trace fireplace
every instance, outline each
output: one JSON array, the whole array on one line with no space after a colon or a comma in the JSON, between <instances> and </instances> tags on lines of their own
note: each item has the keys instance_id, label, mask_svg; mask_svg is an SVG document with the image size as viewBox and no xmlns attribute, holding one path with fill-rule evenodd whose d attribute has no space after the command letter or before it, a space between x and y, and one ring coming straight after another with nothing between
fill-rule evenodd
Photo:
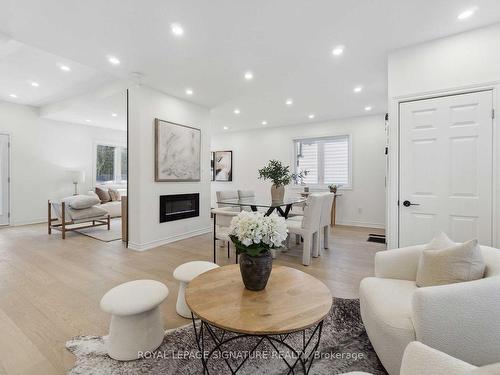
<instances>
[{"instance_id":1,"label":"fireplace","mask_svg":"<svg viewBox=\"0 0 500 375\"><path fill-rule=\"evenodd\" d=\"M198 192L193 194L187 194L165 195L160 196L160 202L159 219L160 223L184 219L199 216L199 196Z\"/></svg>"}]
</instances>

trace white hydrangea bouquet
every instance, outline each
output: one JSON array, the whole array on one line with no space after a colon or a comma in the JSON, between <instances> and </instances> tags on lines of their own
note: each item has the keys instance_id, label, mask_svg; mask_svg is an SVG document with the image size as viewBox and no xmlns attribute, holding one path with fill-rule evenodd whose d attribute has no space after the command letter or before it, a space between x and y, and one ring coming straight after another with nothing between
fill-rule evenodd
<instances>
[{"instance_id":1,"label":"white hydrangea bouquet","mask_svg":"<svg viewBox=\"0 0 500 375\"><path fill-rule=\"evenodd\" d=\"M282 246L287 237L288 231L286 224L285 219L276 215L265 216L261 213L257 212L242 211L236 216L232 220L230 228L230 237L236 248L239 254L246 254L252 257L257 257L268 251L269 249L278 248Z\"/></svg>"}]
</instances>

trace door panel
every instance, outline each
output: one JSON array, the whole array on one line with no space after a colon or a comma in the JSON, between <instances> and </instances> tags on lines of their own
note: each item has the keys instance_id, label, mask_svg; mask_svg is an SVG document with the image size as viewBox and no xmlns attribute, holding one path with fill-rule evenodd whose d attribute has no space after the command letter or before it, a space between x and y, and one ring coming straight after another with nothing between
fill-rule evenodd
<instances>
[{"instance_id":1,"label":"door panel","mask_svg":"<svg viewBox=\"0 0 500 375\"><path fill-rule=\"evenodd\" d=\"M484 246L492 243L492 167L493 163L492 116L492 91L484 91L474 93L400 103L400 178L399 235L400 247L427 242L438 232L443 231L456 241L465 241L476 237ZM418 205L403 206L404 200Z\"/></svg>"},{"instance_id":2,"label":"door panel","mask_svg":"<svg viewBox=\"0 0 500 375\"><path fill-rule=\"evenodd\" d=\"M9 135L0 135L0 225L9 225Z\"/></svg>"}]
</instances>

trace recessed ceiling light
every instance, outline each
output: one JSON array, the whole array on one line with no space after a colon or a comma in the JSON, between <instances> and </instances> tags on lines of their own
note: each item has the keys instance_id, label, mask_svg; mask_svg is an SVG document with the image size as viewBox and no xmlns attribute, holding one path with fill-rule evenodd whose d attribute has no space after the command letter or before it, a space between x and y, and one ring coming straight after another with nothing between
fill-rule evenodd
<instances>
[{"instance_id":1,"label":"recessed ceiling light","mask_svg":"<svg viewBox=\"0 0 500 375\"><path fill-rule=\"evenodd\" d=\"M112 117L116 117L119 115L116 113L112 113L111 115Z\"/></svg>"},{"instance_id":2,"label":"recessed ceiling light","mask_svg":"<svg viewBox=\"0 0 500 375\"><path fill-rule=\"evenodd\" d=\"M185 90L186 95L189 95L190 96L194 94L194 91L192 89L188 88Z\"/></svg>"},{"instance_id":3,"label":"recessed ceiling light","mask_svg":"<svg viewBox=\"0 0 500 375\"><path fill-rule=\"evenodd\" d=\"M223 128L224 130L228 130L230 128L228 126L224 126Z\"/></svg>"},{"instance_id":4,"label":"recessed ceiling light","mask_svg":"<svg viewBox=\"0 0 500 375\"><path fill-rule=\"evenodd\" d=\"M457 17L458 20L464 20L472 16L476 12L478 8L476 7L471 7L461 12Z\"/></svg>"},{"instance_id":5,"label":"recessed ceiling light","mask_svg":"<svg viewBox=\"0 0 500 375\"><path fill-rule=\"evenodd\" d=\"M293 99L290 98L286 100L285 104L288 106L294 105L293 104Z\"/></svg>"},{"instance_id":6,"label":"recessed ceiling light","mask_svg":"<svg viewBox=\"0 0 500 375\"><path fill-rule=\"evenodd\" d=\"M266 120L262 121L261 125L262 124L263 125L267 125L267 121Z\"/></svg>"},{"instance_id":7,"label":"recessed ceiling light","mask_svg":"<svg viewBox=\"0 0 500 375\"><path fill-rule=\"evenodd\" d=\"M181 24L177 23L173 23L170 25L171 31L175 36L181 36L184 34L184 30Z\"/></svg>"},{"instance_id":8,"label":"recessed ceiling light","mask_svg":"<svg viewBox=\"0 0 500 375\"><path fill-rule=\"evenodd\" d=\"M58 65L61 70L67 72L71 71L71 68L69 66L62 64L60 64Z\"/></svg>"},{"instance_id":9,"label":"recessed ceiling light","mask_svg":"<svg viewBox=\"0 0 500 375\"><path fill-rule=\"evenodd\" d=\"M84 120L88 123L90 123L92 121L89 119Z\"/></svg>"},{"instance_id":10,"label":"recessed ceiling light","mask_svg":"<svg viewBox=\"0 0 500 375\"><path fill-rule=\"evenodd\" d=\"M235 110L234 108L234 112L233 110L234 114L238 114L236 115L240 114L240 110L237 108Z\"/></svg>"},{"instance_id":11,"label":"recessed ceiling light","mask_svg":"<svg viewBox=\"0 0 500 375\"><path fill-rule=\"evenodd\" d=\"M353 89L354 93L360 93L363 89L363 87L361 86L357 86Z\"/></svg>"},{"instance_id":12,"label":"recessed ceiling light","mask_svg":"<svg viewBox=\"0 0 500 375\"><path fill-rule=\"evenodd\" d=\"M335 56L339 56L343 54L345 47L342 45L338 45L340 46L336 46L332 51L332 54Z\"/></svg>"},{"instance_id":13,"label":"recessed ceiling light","mask_svg":"<svg viewBox=\"0 0 500 375\"><path fill-rule=\"evenodd\" d=\"M108 61L113 65L118 65L120 64L120 60L114 56L110 56L112 55L108 56Z\"/></svg>"},{"instance_id":14,"label":"recessed ceiling light","mask_svg":"<svg viewBox=\"0 0 500 375\"><path fill-rule=\"evenodd\" d=\"M365 109L365 111L371 111L372 110L372 106L367 106L363 109Z\"/></svg>"},{"instance_id":15,"label":"recessed ceiling light","mask_svg":"<svg viewBox=\"0 0 500 375\"><path fill-rule=\"evenodd\" d=\"M310 119L314 119L315 118L315 114L309 114L308 117Z\"/></svg>"},{"instance_id":16,"label":"recessed ceiling light","mask_svg":"<svg viewBox=\"0 0 500 375\"><path fill-rule=\"evenodd\" d=\"M17 95L15 94L10 94L9 96L12 98L17 98Z\"/></svg>"},{"instance_id":17,"label":"recessed ceiling light","mask_svg":"<svg viewBox=\"0 0 500 375\"><path fill-rule=\"evenodd\" d=\"M34 81L32 81L31 84L33 87L39 87L39 83Z\"/></svg>"},{"instance_id":18,"label":"recessed ceiling light","mask_svg":"<svg viewBox=\"0 0 500 375\"><path fill-rule=\"evenodd\" d=\"M245 80L249 81L253 79L253 73L250 71L246 71L248 72L245 72L244 76Z\"/></svg>"}]
</instances>

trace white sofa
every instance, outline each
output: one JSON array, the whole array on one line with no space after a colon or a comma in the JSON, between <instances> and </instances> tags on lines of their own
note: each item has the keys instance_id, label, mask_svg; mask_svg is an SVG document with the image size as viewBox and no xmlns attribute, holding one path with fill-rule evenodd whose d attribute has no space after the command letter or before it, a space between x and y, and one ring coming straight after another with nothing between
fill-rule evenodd
<instances>
[{"instance_id":1,"label":"white sofa","mask_svg":"<svg viewBox=\"0 0 500 375\"><path fill-rule=\"evenodd\" d=\"M121 201L111 201L100 204L96 206L102 208L107 211L111 218L116 218L122 216L122 206ZM119 192L122 197L127 196L127 192L126 185L99 185L98 187L106 190L110 188L114 188ZM94 190L88 191L88 195L97 196Z\"/></svg>"},{"instance_id":2,"label":"white sofa","mask_svg":"<svg viewBox=\"0 0 500 375\"><path fill-rule=\"evenodd\" d=\"M500 363L498 363L482 367L477 367L446 354L416 341L409 344L405 349L400 370L400 375L496 375L500 374ZM343 375L371 375L364 372L351 372Z\"/></svg>"},{"instance_id":3,"label":"white sofa","mask_svg":"<svg viewBox=\"0 0 500 375\"><path fill-rule=\"evenodd\" d=\"M500 362L500 250L484 246L480 246L486 263L485 278L475 281L437 286L418 288L415 283L419 259L425 244L411 247L378 252L375 257L375 277L364 278L360 285L361 315L370 340L382 363L390 375L399 374L404 350L409 343L416 340L459 359L477 366Z\"/></svg>"}]
</instances>

